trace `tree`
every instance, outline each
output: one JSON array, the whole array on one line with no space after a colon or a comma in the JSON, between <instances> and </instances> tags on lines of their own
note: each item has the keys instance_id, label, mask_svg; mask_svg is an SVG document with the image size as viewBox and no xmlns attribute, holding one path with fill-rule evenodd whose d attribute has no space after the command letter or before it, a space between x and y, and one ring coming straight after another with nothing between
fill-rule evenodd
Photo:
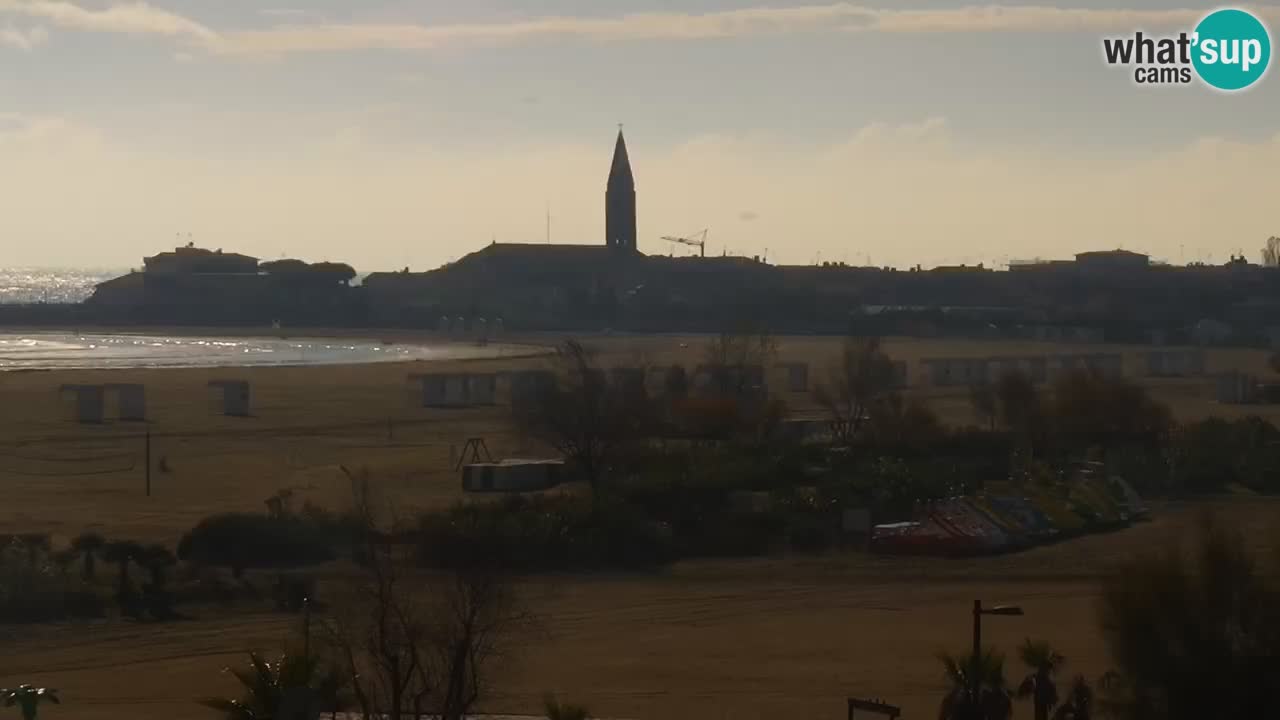
<instances>
[{"instance_id":1,"label":"tree","mask_svg":"<svg viewBox=\"0 0 1280 720\"><path fill-rule=\"evenodd\" d=\"M1014 371L1002 374L996 381L995 391L999 419L1002 425L1012 431L1023 440L1025 445L1034 446L1042 437L1045 427L1045 412L1040 394L1031 377L1025 373Z\"/></svg>"},{"instance_id":2,"label":"tree","mask_svg":"<svg viewBox=\"0 0 1280 720\"><path fill-rule=\"evenodd\" d=\"M132 585L129 572L130 564L144 554L144 550L138 543L130 541L112 541L104 546L102 551L104 560L118 566L118 577L117 592L121 596L131 590Z\"/></svg>"},{"instance_id":3,"label":"tree","mask_svg":"<svg viewBox=\"0 0 1280 720\"><path fill-rule=\"evenodd\" d=\"M275 569L295 568L325 563L334 559L333 549L320 532L299 518L236 513L226 513L205 518L183 536L178 545L177 554L180 559L197 564L230 568L235 577L240 578L246 570L254 568Z\"/></svg>"},{"instance_id":4,"label":"tree","mask_svg":"<svg viewBox=\"0 0 1280 720\"><path fill-rule=\"evenodd\" d=\"M136 560L139 565L147 570L150 575L150 582L143 585L143 593L147 608L154 619L162 621L174 619L173 598L166 588L167 571L177 563L176 556L166 548L160 545L153 545L144 548Z\"/></svg>"},{"instance_id":5,"label":"tree","mask_svg":"<svg viewBox=\"0 0 1280 720\"><path fill-rule=\"evenodd\" d=\"M3 702L4 707L10 707L17 705L20 709L24 720L37 720L39 706L43 703L61 704L56 690L47 688L39 688L24 684L12 689L0 689L0 698Z\"/></svg>"},{"instance_id":6,"label":"tree","mask_svg":"<svg viewBox=\"0 0 1280 720\"><path fill-rule=\"evenodd\" d=\"M171 551L161 545L152 545L143 549L136 561L141 566L147 570L151 577L151 587L157 590L163 589L166 583L166 571L177 564L177 559Z\"/></svg>"},{"instance_id":7,"label":"tree","mask_svg":"<svg viewBox=\"0 0 1280 720\"><path fill-rule=\"evenodd\" d=\"M1092 720L1094 712L1094 693L1083 676L1077 676L1073 683L1066 699L1054 714L1053 720Z\"/></svg>"},{"instance_id":8,"label":"tree","mask_svg":"<svg viewBox=\"0 0 1280 720\"><path fill-rule=\"evenodd\" d=\"M756 368L763 369L777 356L777 342L768 332L752 323L747 323L735 331L723 332L711 339L706 346L704 354L706 364L713 374L713 382L718 393L723 397L739 398L750 389L751 371Z\"/></svg>"},{"instance_id":9,"label":"tree","mask_svg":"<svg viewBox=\"0 0 1280 720\"><path fill-rule=\"evenodd\" d=\"M870 415L863 432L878 445L896 447L908 446L918 449L926 448L945 434L945 429L937 415L929 406L917 400L905 400L900 393L894 392L878 399L870 407Z\"/></svg>"},{"instance_id":10,"label":"tree","mask_svg":"<svg viewBox=\"0 0 1280 720\"><path fill-rule=\"evenodd\" d=\"M96 581L96 563L97 555L102 551L106 544L105 540L100 534L88 532L80 535L73 540L71 548L82 556L83 577L88 582Z\"/></svg>"},{"instance_id":11,"label":"tree","mask_svg":"<svg viewBox=\"0 0 1280 720\"><path fill-rule=\"evenodd\" d=\"M609 379L596 362L596 354L592 349L574 340L566 340L557 347L553 360L557 369L558 382L554 386L544 387L534 402L513 407L516 421L525 431L550 445L560 452L594 489L598 488L618 450L629 441L639 429L640 420L648 413L627 403L634 400Z\"/></svg>"},{"instance_id":12,"label":"tree","mask_svg":"<svg viewBox=\"0 0 1280 720\"><path fill-rule=\"evenodd\" d=\"M980 421L987 425L989 430L994 432L999 414L999 407L995 390L990 383L983 382L970 385L970 402Z\"/></svg>"},{"instance_id":13,"label":"tree","mask_svg":"<svg viewBox=\"0 0 1280 720\"><path fill-rule=\"evenodd\" d=\"M1172 424L1172 417L1168 407L1152 399L1145 388L1125 379L1109 377L1086 370L1078 370L1061 375L1055 382L1053 388L1052 419L1056 430L1064 436L1080 443L1109 442L1117 438L1144 439L1161 439L1167 435Z\"/></svg>"},{"instance_id":14,"label":"tree","mask_svg":"<svg viewBox=\"0 0 1280 720\"><path fill-rule=\"evenodd\" d=\"M273 663L256 652L249 652L247 669L227 667L224 671L234 676L241 686L242 699L210 698L199 701L201 705L221 713L226 720L290 720L279 715L290 691L303 690L326 709L337 710L339 694L344 686L342 676L331 669L323 669L317 658L295 653L286 653Z\"/></svg>"},{"instance_id":15,"label":"tree","mask_svg":"<svg viewBox=\"0 0 1280 720\"><path fill-rule=\"evenodd\" d=\"M1125 564L1102 584L1101 627L1118 673L1105 687L1107 706L1122 720L1190 720L1194 718L1258 718L1275 716L1275 689L1280 685L1280 589L1273 573L1266 572L1238 535L1206 519L1191 548L1175 548Z\"/></svg>"},{"instance_id":16,"label":"tree","mask_svg":"<svg viewBox=\"0 0 1280 720\"><path fill-rule=\"evenodd\" d=\"M1024 665L1033 671L1022 682L1017 691L1018 698L1032 698L1035 710L1035 720L1049 720L1050 714L1059 702L1058 690L1054 677L1066 660L1045 641L1034 642L1028 638L1019 649L1019 656Z\"/></svg>"},{"instance_id":17,"label":"tree","mask_svg":"<svg viewBox=\"0 0 1280 720\"><path fill-rule=\"evenodd\" d=\"M130 541L113 541L103 547L103 557L107 562L118 565L119 571L116 596L117 602L123 614L138 619L141 615L137 593L134 589L129 572L130 564L142 557L145 553L144 549L138 543Z\"/></svg>"},{"instance_id":18,"label":"tree","mask_svg":"<svg viewBox=\"0 0 1280 720\"><path fill-rule=\"evenodd\" d=\"M1263 266L1271 268L1280 267L1280 237L1274 236L1268 238L1261 254Z\"/></svg>"},{"instance_id":19,"label":"tree","mask_svg":"<svg viewBox=\"0 0 1280 720\"><path fill-rule=\"evenodd\" d=\"M944 653L937 656L943 666L946 678L951 685L941 704L939 715L940 720L1012 720L1012 694L1009 689L1004 674L1004 657L991 649L985 649L977 659L970 654L959 656Z\"/></svg>"},{"instance_id":20,"label":"tree","mask_svg":"<svg viewBox=\"0 0 1280 720\"><path fill-rule=\"evenodd\" d=\"M441 682L440 717L444 720L464 720L487 689L487 680L496 661L500 660L511 630L524 619L510 586L498 575L482 568L472 569L456 568L451 577L437 585L434 629L432 636Z\"/></svg>"},{"instance_id":21,"label":"tree","mask_svg":"<svg viewBox=\"0 0 1280 720\"><path fill-rule=\"evenodd\" d=\"M828 382L816 384L812 397L829 415L833 438L840 444L848 445L858 436L874 404L894 392L896 383L893 363L884 351L878 338L847 338L844 342L839 363L831 369Z\"/></svg>"},{"instance_id":22,"label":"tree","mask_svg":"<svg viewBox=\"0 0 1280 720\"><path fill-rule=\"evenodd\" d=\"M554 696L548 695L544 701L544 710L547 720L592 720L589 711L582 706L559 702Z\"/></svg>"},{"instance_id":23,"label":"tree","mask_svg":"<svg viewBox=\"0 0 1280 720\"><path fill-rule=\"evenodd\" d=\"M343 611L321 622L330 655L346 677L352 678L352 694L363 717L462 720L487 690L487 680L517 624L524 618L512 589L502 578L471 558L457 558L456 566L443 579L414 577L396 545L376 527L366 484L362 478L357 484L355 513L363 524L361 556L364 560L362 577L349 587L350 595Z\"/></svg>"}]
</instances>

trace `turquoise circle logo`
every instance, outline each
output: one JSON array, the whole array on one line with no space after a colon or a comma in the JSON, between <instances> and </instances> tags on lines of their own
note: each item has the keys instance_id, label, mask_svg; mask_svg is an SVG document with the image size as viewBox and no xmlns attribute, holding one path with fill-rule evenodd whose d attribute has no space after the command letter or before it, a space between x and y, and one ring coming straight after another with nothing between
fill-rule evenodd
<instances>
[{"instance_id":1,"label":"turquoise circle logo","mask_svg":"<svg viewBox=\"0 0 1280 720\"><path fill-rule=\"evenodd\" d=\"M1251 13L1237 9L1220 9L1206 16L1196 28L1193 38L1193 64L1200 78L1209 85L1219 90L1234 91L1248 88L1262 78L1268 67L1271 54L1271 40L1266 26Z\"/></svg>"}]
</instances>

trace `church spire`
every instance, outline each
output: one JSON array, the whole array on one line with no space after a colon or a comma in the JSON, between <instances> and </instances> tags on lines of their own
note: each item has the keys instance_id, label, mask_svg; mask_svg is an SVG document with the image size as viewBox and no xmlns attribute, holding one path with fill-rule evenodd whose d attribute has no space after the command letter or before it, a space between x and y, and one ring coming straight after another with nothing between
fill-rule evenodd
<instances>
[{"instance_id":1,"label":"church spire","mask_svg":"<svg viewBox=\"0 0 1280 720\"><path fill-rule=\"evenodd\" d=\"M607 185L606 198L606 245L612 248L628 252L637 252L636 208L636 197L634 179L625 140L620 125Z\"/></svg>"},{"instance_id":2,"label":"church spire","mask_svg":"<svg viewBox=\"0 0 1280 720\"><path fill-rule=\"evenodd\" d=\"M630 186L634 190L634 180L624 135L621 126L619 127L609 179L609 188Z\"/></svg>"}]
</instances>

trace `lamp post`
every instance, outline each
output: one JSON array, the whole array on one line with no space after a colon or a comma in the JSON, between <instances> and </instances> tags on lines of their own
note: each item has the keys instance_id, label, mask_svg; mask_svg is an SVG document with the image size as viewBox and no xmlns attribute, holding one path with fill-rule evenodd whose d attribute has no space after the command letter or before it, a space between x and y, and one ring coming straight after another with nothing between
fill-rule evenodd
<instances>
[{"instance_id":1,"label":"lamp post","mask_svg":"<svg viewBox=\"0 0 1280 720\"><path fill-rule=\"evenodd\" d=\"M1001 605L988 608L983 608L981 600L975 600L973 606L973 652L970 671L970 702L976 714L980 696L980 686L982 680L980 676L981 656L981 620L983 615L1008 616L1020 616L1025 615L1021 607Z\"/></svg>"}]
</instances>

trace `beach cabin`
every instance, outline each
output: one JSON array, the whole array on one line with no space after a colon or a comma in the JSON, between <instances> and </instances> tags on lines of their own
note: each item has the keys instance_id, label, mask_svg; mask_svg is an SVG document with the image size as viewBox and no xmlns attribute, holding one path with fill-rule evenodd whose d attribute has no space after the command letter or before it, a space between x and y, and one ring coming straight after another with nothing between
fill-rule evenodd
<instances>
[{"instance_id":1,"label":"beach cabin","mask_svg":"<svg viewBox=\"0 0 1280 720\"><path fill-rule=\"evenodd\" d=\"M208 386L213 393L215 412L228 417L250 417L250 385L248 381L240 380L215 380L209 382Z\"/></svg>"},{"instance_id":2,"label":"beach cabin","mask_svg":"<svg viewBox=\"0 0 1280 720\"><path fill-rule=\"evenodd\" d=\"M505 374L510 405L514 408L528 407L537 402L548 392L554 389L558 383L555 373L545 370L527 370Z\"/></svg>"},{"instance_id":3,"label":"beach cabin","mask_svg":"<svg viewBox=\"0 0 1280 720\"><path fill-rule=\"evenodd\" d=\"M103 385L63 385L60 389L60 397L73 397L72 412L72 419L81 424L101 424L104 420L105 394Z\"/></svg>"},{"instance_id":4,"label":"beach cabin","mask_svg":"<svg viewBox=\"0 0 1280 720\"><path fill-rule=\"evenodd\" d=\"M1258 381L1256 377L1247 374L1236 372L1230 372L1218 376L1216 383L1216 395L1218 403L1227 404L1247 404L1255 402L1258 396Z\"/></svg>"},{"instance_id":5,"label":"beach cabin","mask_svg":"<svg viewBox=\"0 0 1280 720\"><path fill-rule=\"evenodd\" d=\"M424 408L460 408L472 406L473 385L483 392L486 383L474 383L471 375L454 373L450 374L439 373L409 375L409 381L419 383L420 393L420 406ZM494 392L490 388L489 395L489 402L484 404L492 404ZM490 386L497 385L490 375Z\"/></svg>"},{"instance_id":6,"label":"beach cabin","mask_svg":"<svg viewBox=\"0 0 1280 720\"><path fill-rule=\"evenodd\" d=\"M143 422L147 421L145 385L139 384L110 384L105 386L105 391L114 397L116 406L116 416L120 421L131 422Z\"/></svg>"},{"instance_id":7,"label":"beach cabin","mask_svg":"<svg viewBox=\"0 0 1280 720\"><path fill-rule=\"evenodd\" d=\"M776 367L783 377L783 385L790 393L804 393L809 391L809 365L805 363L779 363Z\"/></svg>"},{"instance_id":8,"label":"beach cabin","mask_svg":"<svg viewBox=\"0 0 1280 720\"><path fill-rule=\"evenodd\" d=\"M1052 356L1049 359L1049 376L1054 377L1073 371L1085 371L1093 373L1101 377L1115 379L1123 377L1123 356L1119 354L1072 354Z\"/></svg>"},{"instance_id":9,"label":"beach cabin","mask_svg":"<svg viewBox=\"0 0 1280 720\"><path fill-rule=\"evenodd\" d=\"M472 374L467 376L467 399L469 406L475 407L482 406L492 406L497 404L497 374Z\"/></svg>"},{"instance_id":10,"label":"beach cabin","mask_svg":"<svg viewBox=\"0 0 1280 720\"><path fill-rule=\"evenodd\" d=\"M937 387L965 387L985 382L987 375L987 363L985 359L965 358L939 358L921 360L925 367L932 386Z\"/></svg>"},{"instance_id":11,"label":"beach cabin","mask_svg":"<svg viewBox=\"0 0 1280 720\"><path fill-rule=\"evenodd\" d=\"M509 459L494 463L473 463L463 467L462 487L465 492L476 493L510 493L533 492L548 490L558 486L565 480L564 460L545 460Z\"/></svg>"},{"instance_id":12,"label":"beach cabin","mask_svg":"<svg viewBox=\"0 0 1280 720\"><path fill-rule=\"evenodd\" d=\"M1146 376L1158 378L1191 377L1201 376L1205 374L1205 353L1201 350L1169 350L1148 352L1144 355Z\"/></svg>"}]
</instances>

